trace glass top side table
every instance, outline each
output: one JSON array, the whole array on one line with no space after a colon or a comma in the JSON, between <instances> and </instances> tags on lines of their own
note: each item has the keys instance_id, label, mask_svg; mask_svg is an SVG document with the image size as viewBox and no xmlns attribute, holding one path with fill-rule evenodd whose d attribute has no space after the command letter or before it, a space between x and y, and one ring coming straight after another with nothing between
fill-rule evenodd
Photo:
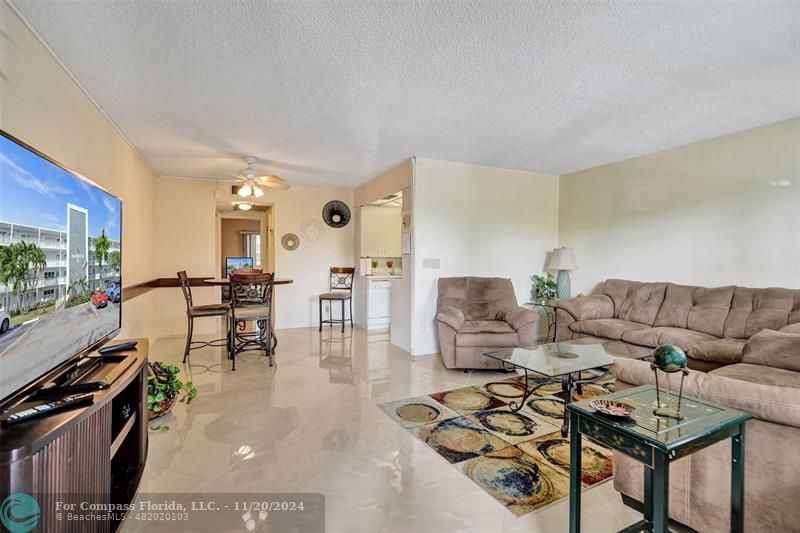
<instances>
[{"instance_id":1,"label":"glass top side table","mask_svg":"<svg viewBox=\"0 0 800 533\"><path fill-rule=\"evenodd\" d=\"M656 392L653 386L645 385L606 395L605 399L616 399L633 404L637 409L630 418L612 418L597 412L589 405L590 399L567 404L570 420L570 533L580 532L581 462L581 436L585 435L612 449L628 456L644 465L644 519L621 531L629 532L638 531L668 532L669 463L728 438L732 440L731 487L731 532L743 532L744 502L744 423L752 417L747 413L696 398L684 396L681 411L686 417L680 420L657 417L652 413L656 403ZM677 401L676 394L661 392L662 400L674 405Z\"/></svg>"},{"instance_id":2,"label":"glass top side table","mask_svg":"<svg viewBox=\"0 0 800 533\"><path fill-rule=\"evenodd\" d=\"M557 327L557 321L556 300L535 300L524 303L523 306L535 311L541 310L544 315L547 319L548 324L546 337L540 343L556 342Z\"/></svg>"}]
</instances>

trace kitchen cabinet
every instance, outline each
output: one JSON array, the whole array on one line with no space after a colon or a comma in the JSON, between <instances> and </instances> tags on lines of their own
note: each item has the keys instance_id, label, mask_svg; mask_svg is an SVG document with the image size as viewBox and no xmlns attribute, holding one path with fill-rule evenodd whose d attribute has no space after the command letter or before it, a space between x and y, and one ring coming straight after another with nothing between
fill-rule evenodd
<instances>
[{"instance_id":1,"label":"kitchen cabinet","mask_svg":"<svg viewBox=\"0 0 800 533\"><path fill-rule=\"evenodd\" d=\"M378 206L361 206L361 257L401 257L401 242L402 220L400 207Z\"/></svg>"},{"instance_id":2,"label":"kitchen cabinet","mask_svg":"<svg viewBox=\"0 0 800 533\"><path fill-rule=\"evenodd\" d=\"M387 280L369 280L369 306L368 317L371 322L377 320L381 321L385 320L388 325L390 317L390 298L391 282Z\"/></svg>"},{"instance_id":3,"label":"kitchen cabinet","mask_svg":"<svg viewBox=\"0 0 800 533\"><path fill-rule=\"evenodd\" d=\"M358 326L367 329L381 329L389 327L391 323L391 281L387 279L370 279L369 277L359 276L356 283L354 304L356 308L355 320Z\"/></svg>"}]
</instances>

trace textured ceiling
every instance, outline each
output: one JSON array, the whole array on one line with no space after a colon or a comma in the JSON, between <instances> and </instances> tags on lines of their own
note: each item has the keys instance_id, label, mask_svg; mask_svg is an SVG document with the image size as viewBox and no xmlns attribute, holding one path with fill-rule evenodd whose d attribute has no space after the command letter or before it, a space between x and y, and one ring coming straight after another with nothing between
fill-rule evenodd
<instances>
[{"instance_id":1,"label":"textured ceiling","mask_svg":"<svg viewBox=\"0 0 800 533\"><path fill-rule=\"evenodd\" d=\"M313 2L102 0L11 0L16 7L159 175L221 178L243 167L238 157L249 153L258 157L257 170L279 174L293 184L351 186L365 182L411 155L560 174L794 117L800 115L800 3L759 1L713 2L480 1Z\"/></svg>"}]
</instances>

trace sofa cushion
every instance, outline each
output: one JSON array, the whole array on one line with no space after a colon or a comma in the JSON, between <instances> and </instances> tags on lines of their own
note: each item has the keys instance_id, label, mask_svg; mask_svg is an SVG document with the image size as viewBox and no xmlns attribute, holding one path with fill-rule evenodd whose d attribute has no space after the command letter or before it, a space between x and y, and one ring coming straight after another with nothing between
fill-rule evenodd
<instances>
[{"instance_id":1,"label":"sofa cushion","mask_svg":"<svg viewBox=\"0 0 800 533\"><path fill-rule=\"evenodd\" d=\"M661 344L673 344L688 352L696 344L707 341L718 340L718 338L708 334L680 328L666 327L656 327L639 330L630 330L623 333L622 338L623 341L644 346L656 347Z\"/></svg>"},{"instance_id":2,"label":"sofa cushion","mask_svg":"<svg viewBox=\"0 0 800 533\"><path fill-rule=\"evenodd\" d=\"M800 322L800 290L777 288L755 289L743 287L736 287L729 314L726 321L724 333L726 337L737 338L747 338L764 329L779 329L789 324Z\"/></svg>"},{"instance_id":3,"label":"sofa cushion","mask_svg":"<svg viewBox=\"0 0 800 533\"><path fill-rule=\"evenodd\" d=\"M784 332L791 333L800 334L800 323L793 323L795 324L790 324L780 329L779 331Z\"/></svg>"},{"instance_id":4,"label":"sofa cushion","mask_svg":"<svg viewBox=\"0 0 800 533\"><path fill-rule=\"evenodd\" d=\"M461 347L496 347L500 348L507 347L515 347L519 345L519 338L517 333L512 330L510 333L488 333L484 332L480 333L462 333L460 332L456 334L456 346Z\"/></svg>"},{"instance_id":5,"label":"sofa cushion","mask_svg":"<svg viewBox=\"0 0 800 533\"><path fill-rule=\"evenodd\" d=\"M660 309L654 322L654 326L659 327L666 327L687 328L689 312L693 304L693 295L698 287L668 283L666 288L664 300Z\"/></svg>"},{"instance_id":6,"label":"sofa cushion","mask_svg":"<svg viewBox=\"0 0 800 533\"><path fill-rule=\"evenodd\" d=\"M687 322L688 329L709 334L719 337L723 337L725 322L729 312L735 288L733 285L728 287L708 288L699 287L694 291L693 300L693 305L689 312Z\"/></svg>"},{"instance_id":7,"label":"sofa cushion","mask_svg":"<svg viewBox=\"0 0 800 533\"><path fill-rule=\"evenodd\" d=\"M652 326L664 300L667 283L642 283L637 286L631 285L628 295L621 307L618 314L618 318L624 320Z\"/></svg>"},{"instance_id":8,"label":"sofa cushion","mask_svg":"<svg viewBox=\"0 0 800 533\"><path fill-rule=\"evenodd\" d=\"M694 359L712 362L730 364L742 362L742 354L745 344L744 339L734 339L724 338L718 340L706 341L695 344L690 350L687 355Z\"/></svg>"},{"instance_id":9,"label":"sofa cushion","mask_svg":"<svg viewBox=\"0 0 800 533\"><path fill-rule=\"evenodd\" d=\"M740 364L727 365L712 371L710 374L753 383L793 389L800 389L800 372L778 368L755 364L739 363ZM792 391L796 398L800 395L800 391ZM795 409L800 410L800 403L795 402Z\"/></svg>"},{"instance_id":10,"label":"sofa cushion","mask_svg":"<svg viewBox=\"0 0 800 533\"><path fill-rule=\"evenodd\" d=\"M528 308L519 306L509 310L498 313L496 319L504 321L514 330L518 330L529 324L536 322L539 318L539 313L536 312Z\"/></svg>"},{"instance_id":11,"label":"sofa cushion","mask_svg":"<svg viewBox=\"0 0 800 533\"><path fill-rule=\"evenodd\" d=\"M467 320L481 320L494 319L498 312L505 311L518 306L512 283L509 279L501 278L467 277L453 277L451 278L440 278L438 282L438 294L437 309L448 306L461 310Z\"/></svg>"},{"instance_id":12,"label":"sofa cushion","mask_svg":"<svg viewBox=\"0 0 800 533\"><path fill-rule=\"evenodd\" d=\"M514 333L514 330L507 322L499 320L466 320L458 331L458 333Z\"/></svg>"},{"instance_id":13,"label":"sofa cushion","mask_svg":"<svg viewBox=\"0 0 800 533\"><path fill-rule=\"evenodd\" d=\"M557 309L562 309L570 314L574 320L589 320L603 318L612 318L614 315L614 304L610 297L603 294L597 295L579 296L571 298L558 300L556 304Z\"/></svg>"},{"instance_id":14,"label":"sofa cushion","mask_svg":"<svg viewBox=\"0 0 800 533\"><path fill-rule=\"evenodd\" d=\"M612 300L614 307L613 317L617 318L627 298L632 285L634 289L642 283L628 280L614 279L608 279L603 284L601 292Z\"/></svg>"},{"instance_id":15,"label":"sofa cushion","mask_svg":"<svg viewBox=\"0 0 800 533\"><path fill-rule=\"evenodd\" d=\"M645 329L649 328L649 326L637 323L619 319L610 318L610 319L583 320L574 322L570 325L570 329L575 332L582 333L596 337L616 340L620 340L625 331Z\"/></svg>"},{"instance_id":16,"label":"sofa cushion","mask_svg":"<svg viewBox=\"0 0 800 533\"><path fill-rule=\"evenodd\" d=\"M705 333L719 337L723 336L725 322L728 315L735 288L731 286L715 288L706 288L668 283L663 303L654 322L655 327L670 327L683 328Z\"/></svg>"},{"instance_id":17,"label":"sofa cushion","mask_svg":"<svg viewBox=\"0 0 800 533\"><path fill-rule=\"evenodd\" d=\"M770 288L766 289L753 289L753 310L748 316L745 327L745 336L749 338L763 329L779 329L789 324L789 317L795 305L796 291L780 288Z\"/></svg>"},{"instance_id":18,"label":"sofa cushion","mask_svg":"<svg viewBox=\"0 0 800 533\"><path fill-rule=\"evenodd\" d=\"M762 330L746 341L743 352L742 363L754 364L800 372L800 334L767 330Z\"/></svg>"},{"instance_id":19,"label":"sofa cushion","mask_svg":"<svg viewBox=\"0 0 800 533\"><path fill-rule=\"evenodd\" d=\"M800 374L756 365L736 364L723 367L710 373L690 371L685 381L684 393L689 396L695 396L748 412L759 419L800 428L800 405L797 401L797 391L793 388L800 387ZM633 385L654 384L654 374L647 362L628 359L617 359L612 366L612 372L618 380ZM680 383L680 373L658 376L663 387L668 380L671 391L677 390ZM759 375L756 380L746 378L752 375ZM786 375L780 379L775 377L778 373ZM779 381L787 385L775 386ZM795 377L787 376L794 373Z\"/></svg>"}]
</instances>

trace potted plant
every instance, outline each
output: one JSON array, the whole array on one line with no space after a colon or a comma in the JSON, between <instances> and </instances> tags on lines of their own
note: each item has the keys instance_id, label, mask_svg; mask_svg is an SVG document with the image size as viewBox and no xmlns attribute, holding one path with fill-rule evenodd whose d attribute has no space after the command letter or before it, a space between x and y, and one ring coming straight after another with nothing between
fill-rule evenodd
<instances>
[{"instance_id":1,"label":"potted plant","mask_svg":"<svg viewBox=\"0 0 800 533\"><path fill-rule=\"evenodd\" d=\"M555 300L557 297L557 284L555 279L551 273L547 273L544 275L533 275L531 279L533 283L531 289L531 300L534 302L543 302Z\"/></svg>"},{"instance_id":2,"label":"potted plant","mask_svg":"<svg viewBox=\"0 0 800 533\"><path fill-rule=\"evenodd\" d=\"M188 404L197 396L197 389L193 387L192 382L182 382L178 377L180 370L177 366L165 364L161 362L148 363L149 371L147 383L147 407L150 420L154 419L169 413L176 401L184 402Z\"/></svg>"}]
</instances>

